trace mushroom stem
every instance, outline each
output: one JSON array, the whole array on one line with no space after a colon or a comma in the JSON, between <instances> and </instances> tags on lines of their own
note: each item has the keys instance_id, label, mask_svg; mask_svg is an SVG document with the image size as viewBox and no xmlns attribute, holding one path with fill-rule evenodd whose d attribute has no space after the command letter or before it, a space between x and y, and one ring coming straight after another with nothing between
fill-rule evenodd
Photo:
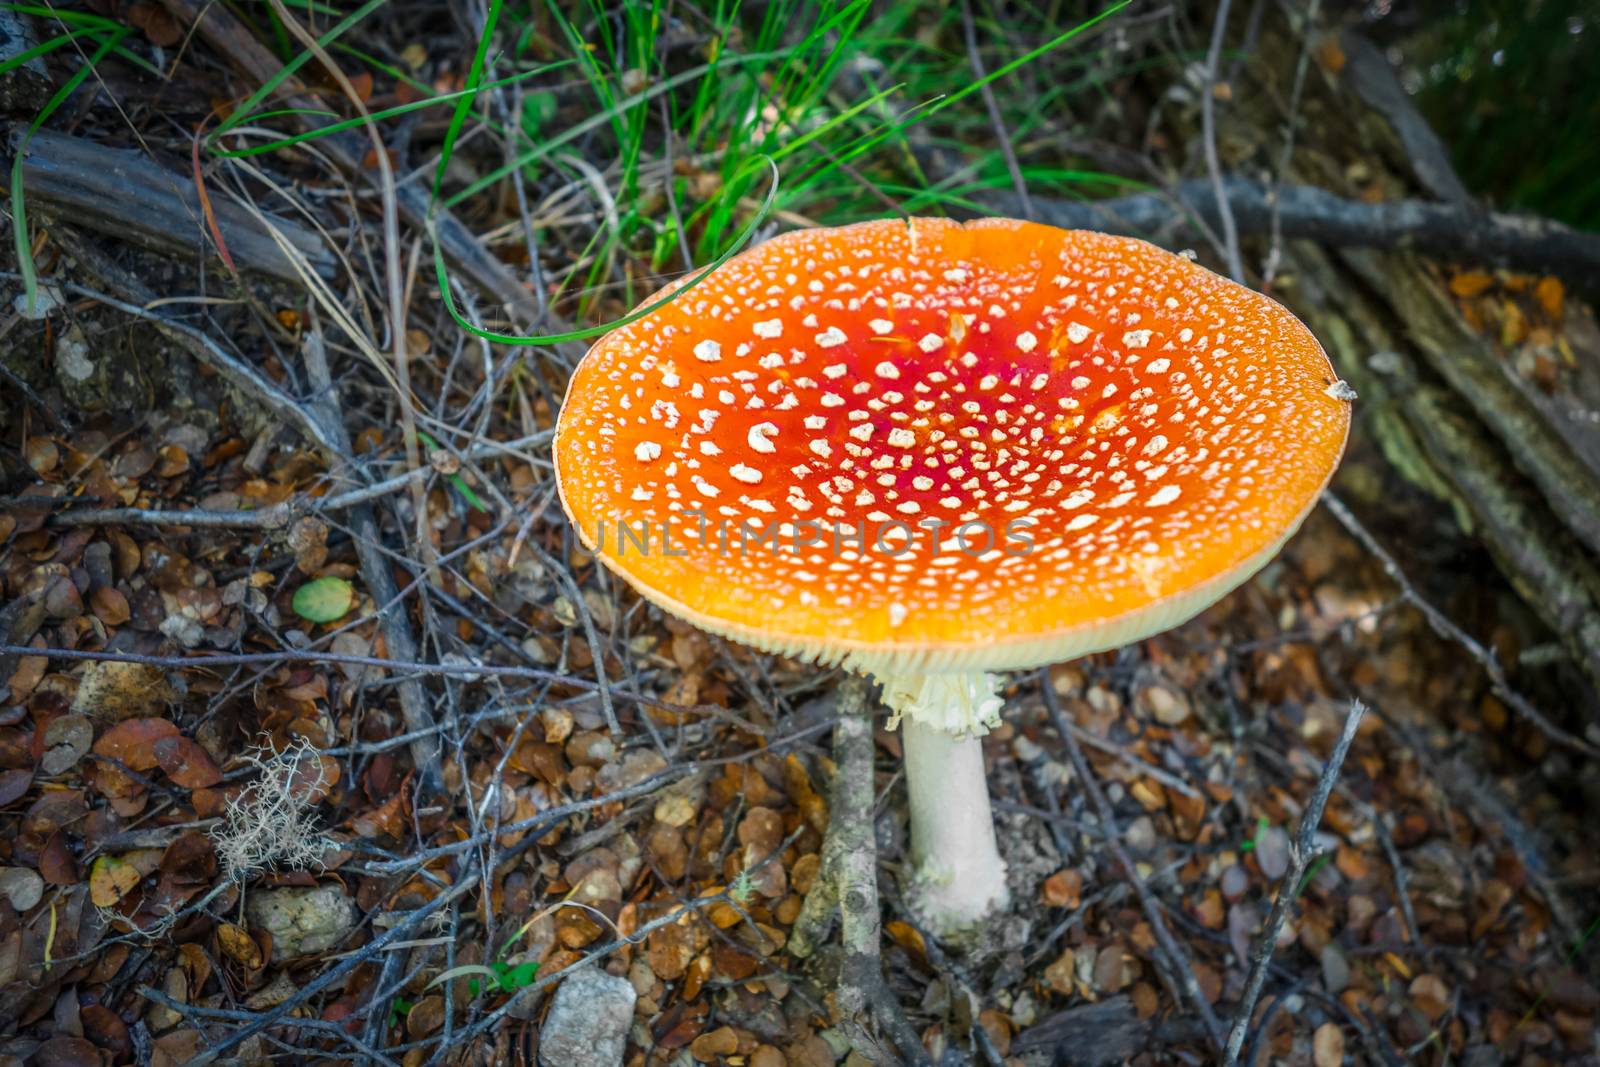
<instances>
[{"instance_id":1,"label":"mushroom stem","mask_svg":"<svg viewBox=\"0 0 1600 1067\"><path fill-rule=\"evenodd\" d=\"M924 724L908 713L903 724L904 762L909 790L912 854L915 872L915 890L912 903L916 911L938 936L945 937L966 933L1009 903L1005 864L999 855L980 739L972 734L957 735Z\"/></svg>"}]
</instances>

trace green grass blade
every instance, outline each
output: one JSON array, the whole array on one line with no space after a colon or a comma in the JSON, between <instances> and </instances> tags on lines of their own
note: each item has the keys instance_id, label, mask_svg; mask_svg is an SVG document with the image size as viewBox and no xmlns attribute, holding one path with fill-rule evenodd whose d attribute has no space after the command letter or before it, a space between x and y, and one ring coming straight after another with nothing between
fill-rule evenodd
<instances>
[{"instance_id":1,"label":"green grass blade","mask_svg":"<svg viewBox=\"0 0 1600 1067\"><path fill-rule=\"evenodd\" d=\"M549 68L539 68L492 82L474 89L468 88L396 106L371 113L365 118L360 117L344 120L258 145L234 149L216 150L214 154L220 158L243 158L283 149L317 138L332 135L354 127L391 118L419 110L447 103L480 90L500 87L547 73ZM318 109L289 108L265 112L255 117L255 121L289 114L336 117L335 113Z\"/></svg>"},{"instance_id":2,"label":"green grass blade","mask_svg":"<svg viewBox=\"0 0 1600 1067\"><path fill-rule=\"evenodd\" d=\"M984 77L937 101L929 111L930 115L942 110L1056 48L1127 7L1133 0L1120 0L1110 7L1042 45L1003 65Z\"/></svg>"},{"instance_id":3,"label":"green grass blade","mask_svg":"<svg viewBox=\"0 0 1600 1067\"><path fill-rule=\"evenodd\" d=\"M252 113L259 104L272 94L302 66L313 57L313 53L307 48L286 62L282 69L269 79L209 135L212 142L230 129L251 119ZM326 48L345 32L382 6L388 0L369 0L317 39L320 46Z\"/></svg>"},{"instance_id":4,"label":"green grass blade","mask_svg":"<svg viewBox=\"0 0 1600 1067\"><path fill-rule=\"evenodd\" d=\"M780 185L780 172L771 157L762 156L752 164L764 163L771 171L772 181L765 201L741 234L719 258L687 283L662 298L608 323L552 335L530 336L503 334L485 330L467 321L457 307L451 294L446 266L436 238L433 243L436 277L446 309L458 326L478 337L491 342L520 346L543 346L595 337L638 320L656 311L696 287L716 269L725 263L747 244L772 210Z\"/></svg>"},{"instance_id":5,"label":"green grass blade","mask_svg":"<svg viewBox=\"0 0 1600 1067\"><path fill-rule=\"evenodd\" d=\"M99 15L5 0L0 5L9 10L58 22L64 25L92 26L110 32L127 29L116 21Z\"/></svg>"},{"instance_id":6,"label":"green grass blade","mask_svg":"<svg viewBox=\"0 0 1600 1067\"><path fill-rule=\"evenodd\" d=\"M491 0L464 87L467 93L459 99L447 130L433 184L432 200L438 200L457 137L475 100L493 35L503 7L503 0ZM449 300L447 288L445 295Z\"/></svg>"},{"instance_id":7,"label":"green grass blade","mask_svg":"<svg viewBox=\"0 0 1600 1067\"><path fill-rule=\"evenodd\" d=\"M574 140L593 129L610 121L611 113L605 112L584 119L508 163L502 165L444 201L444 206L451 207L487 189L516 170L546 158L556 149ZM788 49L776 52L742 54L724 58L689 69L653 85L639 93L619 100L614 110L625 111L639 106L706 75L710 70L764 62L787 55ZM445 164L441 159L441 174Z\"/></svg>"},{"instance_id":8,"label":"green grass blade","mask_svg":"<svg viewBox=\"0 0 1600 1067\"><path fill-rule=\"evenodd\" d=\"M87 28L72 31L66 34L50 39L0 63L0 76L52 51L78 38L96 33L98 28Z\"/></svg>"}]
</instances>

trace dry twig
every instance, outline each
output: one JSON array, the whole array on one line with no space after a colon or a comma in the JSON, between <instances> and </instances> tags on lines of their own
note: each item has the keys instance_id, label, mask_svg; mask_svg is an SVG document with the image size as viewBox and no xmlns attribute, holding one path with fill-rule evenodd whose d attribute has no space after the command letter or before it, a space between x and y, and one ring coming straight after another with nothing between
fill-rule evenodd
<instances>
[{"instance_id":1,"label":"dry twig","mask_svg":"<svg viewBox=\"0 0 1600 1067\"><path fill-rule=\"evenodd\" d=\"M880 951L880 915L874 811L876 799L872 708L869 682L853 673L842 680L838 690L838 715L833 732L837 770L830 796L829 823L816 880L790 932L788 953L804 960L818 952L838 919L843 952L837 989L837 1009L842 1023L857 1032L854 1041L864 1056L879 1048L877 1040L863 1024L869 1017L900 1046L900 1054L920 1063L921 1047L883 981Z\"/></svg>"},{"instance_id":2,"label":"dry twig","mask_svg":"<svg viewBox=\"0 0 1600 1067\"><path fill-rule=\"evenodd\" d=\"M1460 646L1483 668L1497 694L1520 716L1528 721L1553 742L1592 758L1600 758L1600 750L1581 738L1559 727L1513 688L1494 654L1461 628L1439 609L1421 595L1395 559L1334 493L1324 494L1323 504L1358 542L1377 559L1387 575L1400 589L1402 599L1416 607L1439 636Z\"/></svg>"},{"instance_id":3,"label":"dry twig","mask_svg":"<svg viewBox=\"0 0 1600 1067\"><path fill-rule=\"evenodd\" d=\"M1207 57L1205 77L1201 89L1202 127L1203 150L1220 222L1228 273L1234 281L1244 285L1246 278L1239 247L1238 231L1229 198L1225 190L1216 141L1215 102L1218 85L1217 76L1232 0L1221 0L1217 9Z\"/></svg>"},{"instance_id":4,"label":"dry twig","mask_svg":"<svg viewBox=\"0 0 1600 1067\"><path fill-rule=\"evenodd\" d=\"M388 652L399 660L417 660L419 650L406 613L399 603L399 591L389 562L381 548L381 534L372 504L364 502L352 507L351 526L363 582L379 608L378 624ZM435 724L429 701L419 677L404 675L396 681L402 716L408 731L419 735L410 747L421 795L432 795L442 784L438 740L425 732ZM351 451L319 330L309 330L302 350L308 376L317 392L313 407L325 432L337 447L329 452L329 465L351 464Z\"/></svg>"},{"instance_id":5,"label":"dry twig","mask_svg":"<svg viewBox=\"0 0 1600 1067\"><path fill-rule=\"evenodd\" d=\"M1559 274L1575 284L1589 288L1600 287L1600 237L1540 217L1486 211L1473 205L1441 204L1411 199L1370 204L1343 198L1322 189L1298 184L1268 187L1250 179L1224 176L1221 186L1229 212L1241 234L1270 234L1275 222L1282 236L1340 247L1407 248L1450 260L1502 265L1520 271ZM1211 181L1193 178L1161 193L1144 193L1098 201L1072 202L1033 197L1034 220L1068 228L1089 228L1144 237L1172 245L1186 240L1221 217ZM983 199L987 207L1014 214L1019 208L1012 194L991 193Z\"/></svg>"},{"instance_id":6,"label":"dry twig","mask_svg":"<svg viewBox=\"0 0 1600 1067\"><path fill-rule=\"evenodd\" d=\"M1289 870L1281 882L1267 922L1253 950L1250 970L1241 1002L1229 1034L1223 1060L1225 1067L1235 1067L1268 971L1276 942L1293 902L1298 896L1310 864L1322 853L1315 838L1328 798L1337 781L1340 770L1362 719L1366 707L1359 701L1352 701L1341 735L1324 767L1313 795L1303 811L1295 839L1290 848L1291 862Z\"/></svg>"},{"instance_id":7,"label":"dry twig","mask_svg":"<svg viewBox=\"0 0 1600 1067\"><path fill-rule=\"evenodd\" d=\"M1065 746L1076 773L1094 805L1114 855L1124 875L1134 887L1157 942L1157 959L1164 959L1163 978L1181 988L1173 990L1174 999L1187 998L1198 1014L1214 1047L1222 1048L1224 1036L1220 1022L1200 987L1186 953L1173 937L1159 906L1124 845L1114 811L1099 784L1060 705L1047 675L1040 675L1040 685L1048 714Z\"/></svg>"}]
</instances>

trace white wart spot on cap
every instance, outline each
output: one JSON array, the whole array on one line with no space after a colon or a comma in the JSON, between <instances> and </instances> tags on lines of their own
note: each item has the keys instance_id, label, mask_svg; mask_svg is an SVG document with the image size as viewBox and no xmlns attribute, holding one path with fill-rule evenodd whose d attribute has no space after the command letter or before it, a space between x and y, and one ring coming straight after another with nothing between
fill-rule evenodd
<instances>
[{"instance_id":1,"label":"white wart spot on cap","mask_svg":"<svg viewBox=\"0 0 1600 1067\"><path fill-rule=\"evenodd\" d=\"M759 453L769 454L777 452L776 447L769 438L776 436L780 429L772 422L764 422L751 427L747 436L747 443L752 450Z\"/></svg>"}]
</instances>

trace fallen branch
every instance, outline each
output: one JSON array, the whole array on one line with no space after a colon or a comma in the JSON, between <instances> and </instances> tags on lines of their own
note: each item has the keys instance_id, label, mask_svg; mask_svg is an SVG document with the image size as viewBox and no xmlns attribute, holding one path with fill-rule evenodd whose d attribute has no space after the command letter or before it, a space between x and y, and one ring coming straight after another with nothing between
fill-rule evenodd
<instances>
[{"instance_id":1,"label":"fallen branch","mask_svg":"<svg viewBox=\"0 0 1600 1067\"><path fill-rule=\"evenodd\" d=\"M1280 185L1275 192L1263 184L1238 177L1227 177L1220 187L1241 234L1272 233L1275 212L1279 231L1284 237L1306 239L1334 246L1363 246L1390 249L1412 249L1457 262L1487 262L1529 272L1558 274L1586 289L1600 289L1600 237L1539 217L1491 212L1472 207L1405 200L1372 204L1346 199L1316 187ZM1067 228L1085 228L1145 237L1168 245L1198 236L1195 218L1214 226L1221 221L1215 193L1209 178L1179 182L1170 195L1149 193L1098 201L1070 202L1033 197L1033 220ZM987 197L984 204L1009 213L1019 213L1021 206L1012 194L996 193Z\"/></svg>"},{"instance_id":2,"label":"fallen branch","mask_svg":"<svg viewBox=\"0 0 1600 1067\"><path fill-rule=\"evenodd\" d=\"M1359 33L1347 32L1340 36L1340 45L1345 57L1343 80L1363 102L1384 117L1399 140L1416 180L1438 199L1446 203L1466 205L1470 203L1470 194L1451 164L1449 150L1423 117L1392 64L1376 44Z\"/></svg>"},{"instance_id":3,"label":"fallen branch","mask_svg":"<svg viewBox=\"0 0 1600 1067\"><path fill-rule=\"evenodd\" d=\"M1237 225L1229 198L1225 190L1217 144L1215 114L1216 90L1220 57L1225 38L1231 0L1220 0L1214 19L1205 68L1204 82L1200 92L1202 119L1202 143L1213 200L1220 227L1229 276L1241 284L1247 283L1239 246Z\"/></svg>"},{"instance_id":4,"label":"fallen branch","mask_svg":"<svg viewBox=\"0 0 1600 1067\"><path fill-rule=\"evenodd\" d=\"M839 683L838 716L834 728L834 748L837 770L830 796L829 823L816 880L791 931L787 946L790 954L804 959L819 950L838 920L843 951L836 993L837 1010L842 1024L860 1031L854 1042L874 1049L857 1048L864 1056L876 1049L877 1039L863 1026L863 1017L870 1017L900 1045L900 1054L920 1063L922 1050L883 982L880 948L880 906L876 872L877 856L874 817L876 794L873 770L873 720L868 683L860 676L848 675Z\"/></svg>"},{"instance_id":5,"label":"fallen branch","mask_svg":"<svg viewBox=\"0 0 1600 1067\"><path fill-rule=\"evenodd\" d=\"M435 473L431 466L423 466L358 489L326 497L303 496L267 507L254 510L238 510L115 508L86 508L63 511L50 517L50 525L63 527L124 524L142 524L207 528L282 529L304 515L343 510L365 504L406 487ZM479 444L462 454L475 459L525 447L541 446L553 438L553 431L546 430L512 442ZM51 502L60 505L71 504L70 498Z\"/></svg>"},{"instance_id":6,"label":"fallen branch","mask_svg":"<svg viewBox=\"0 0 1600 1067\"><path fill-rule=\"evenodd\" d=\"M1353 700L1340 737L1323 770L1311 799L1305 808L1291 850L1291 867L1280 883L1268 921L1252 952L1251 966L1240 1005L1228 1037L1223 1062L1225 1067L1235 1067L1266 977L1276 943L1292 904L1298 897L1309 866L1322 852L1315 839L1328 799L1336 783L1343 763L1365 712L1365 706Z\"/></svg>"},{"instance_id":7,"label":"fallen branch","mask_svg":"<svg viewBox=\"0 0 1600 1067\"><path fill-rule=\"evenodd\" d=\"M388 652L400 660L415 660L419 649L406 612L399 602L400 596L393 570L382 547L380 529L371 503L364 501L353 505L350 524L362 579L378 608L378 625ZM430 702L418 676L400 676L397 687L402 717L409 733L421 735L410 746L421 796L432 796L443 787L439 739L424 732L435 725ZM309 331L302 349L307 375L317 395L311 403L312 413L333 445L324 451L330 466L350 460L350 443L319 330Z\"/></svg>"},{"instance_id":8,"label":"fallen branch","mask_svg":"<svg viewBox=\"0 0 1600 1067\"><path fill-rule=\"evenodd\" d=\"M1399 588L1402 600L1416 608L1439 636L1460 646L1484 670L1496 694L1519 716L1525 719L1554 743L1591 758L1600 758L1600 749L1555 724L1513 687L1495 655L1420 594L1397 561L1356 517L1338 496L1330 492L1324 495L1323 504L1368 553L1376 559L1390 579Z\"/></svg>"},{"instance_id":9,"label":"fallen branch","mask_svg":"<svg viewBox=\"0 0 1600 1067\"><path fill-rule=\"evenodd\" d=\"M10 387L16 390L40 415L51 429L57 432L67 432L68 428L63 420L33 388L28 382L16 375L4 362L0 362L0 375Z\"/></svg>"},{"instance_id":10,"label":"fallen branch","mask_svg":"<svg viewBox=\"0 0 1600 1067\"><path fill-rule=\"evenodd\" d=\"M1120 994L1098 1002L1076 1005L1047 1017L1022 1032L1013 1040L1010 1052L1030 1063L1047 1054L1053 1067L1099 1067L1132 1062L1142 1053L1170 1049L1203 1040L1204 1032L1198 1021L1183 1017L1140 1019L1129 995Z\"/></svg>"},{"instance_id":11,"label":"fallen branch","mask_svg":"<svg viewBox=\"0 0 1600 1067\"><path fill-rule=\"evenodd\" d=\"M1406 320L1390 291L1438 285L1415 257L1395 256L1384 272L1381 286L1355 279L1340 261L1359 252L1336 255L1311 242L1296 242L1293 263L1304 284L1297 286L1295 308L1325 345L1335 365L1361 395L1370 434L1394 469L1427 493L1449 505L1460 527L1487 548L1515 590L1558 638L1591 685L1600 689L1600 568L1509 454L1472 412L1471 402L1418 366L1417 341L1408 336L1426 325ZM1574 410L1573 426L1587 417Z\"/></svg>"},{"instance_id":12,"label":"fallen branch","mask_svg":"<svg viewBox=\"0 0 1600 1067\"><path fill-rule=\"evenodd\" d=\"M165 168L134 150L108 147L77 137L42 129L33 136L21 158L24 192L31 210L40 208L69 224L90 229L162 254L210 255L214 252L205 234L204 212L193 179ZM317 233L297 223L268 215L264 222L230 200L214 195L211 200L217 225L238 268L298 284L299 275L283 250L264 227L270 224L322 277L333 278L337 263ZM13 124L7 135L7 151L12 158L18 153L24 130Z\"/></svg>"}]
</instances>

